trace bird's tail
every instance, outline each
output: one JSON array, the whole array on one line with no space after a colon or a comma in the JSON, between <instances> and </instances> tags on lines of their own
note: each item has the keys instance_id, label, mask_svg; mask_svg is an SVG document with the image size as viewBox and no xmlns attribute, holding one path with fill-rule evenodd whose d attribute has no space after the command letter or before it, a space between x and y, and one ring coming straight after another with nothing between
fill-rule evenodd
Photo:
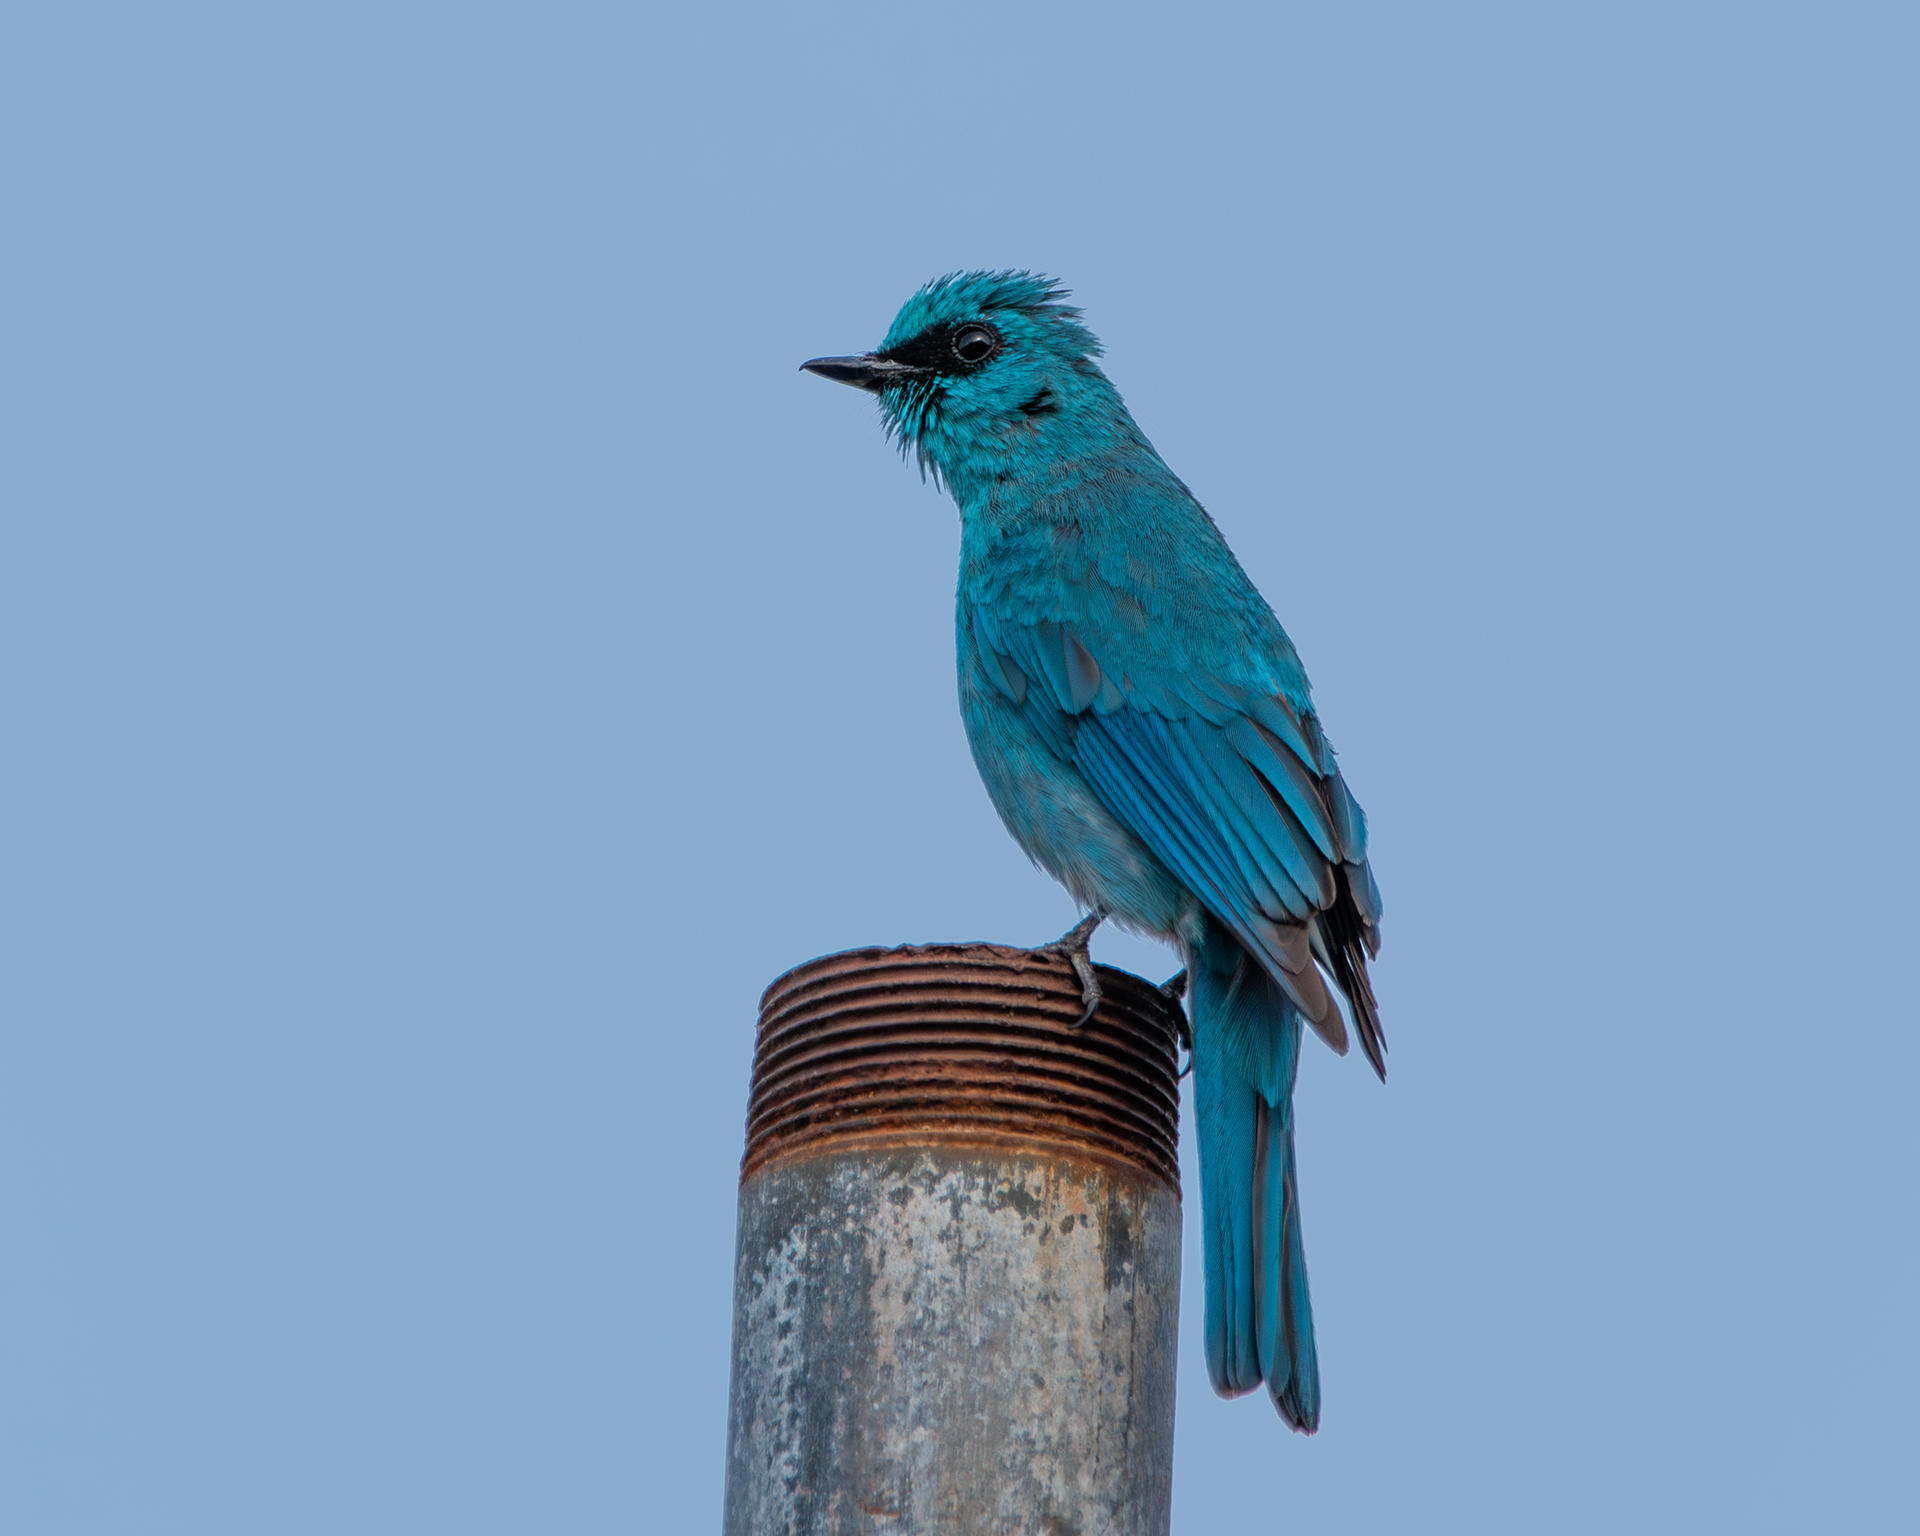
<instances>
[{"instance_id":1,"label":"bird's tail","mask_svg":"<svg viewBox=\"0 0 1920 1536\"><path fill-rule=\"evenodd\" d=\"M1295 1178L1292 1097L1303 1023L1297 1008L1231 934L1209 916L1204 938L1191 958L1195 1096L1203 1199L1207 1357L1212 1384L1224 1397L1246 1393L1264 1382L1282 1418L1296 1430L1312 1434L1319 1421L1319 1382Z\"/></svg>"}]
</instances>

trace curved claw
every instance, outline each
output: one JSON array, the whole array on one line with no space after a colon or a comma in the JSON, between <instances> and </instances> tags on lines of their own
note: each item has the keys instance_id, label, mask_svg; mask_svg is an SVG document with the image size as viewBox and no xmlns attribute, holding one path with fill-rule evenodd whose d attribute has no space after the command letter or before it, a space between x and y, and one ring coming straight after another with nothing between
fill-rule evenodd
<instances>
[{"instance_id":1,"label":"curved claw","mask_svg":"<svg viewBox=\"0 0 1920 1536\"><path fill-rule=\"evenodd\" d=\"M1060 939L1039 948L1036 952L1062 955L1069 961L1082 988L1083 1012L1071 1027L1077 1029L1083 1027L1092 1020L1103 998L1103 989L1089 955L1089 945L1092 934L1105 919L1106 911L1097 909L1072 927Z\"/></svg>"},{"instance_id":2,"label":"curved claw","mask_svg":"<svg viewBox=\"0 0 1920 1536\"><path fill-rule=\"evenodd\" d=\"M1085 947L1065 952L1081 984L1084 1007L1082 1014L1072 1027L1076 1029L1084 1026L1092 1020L1103 998L1102 987Z\"/></svg>"},{"instance_id":3,"label":"curved claw","mask_svg":"<svg viewBox=\"0 0 1920 1536\"><path fill-rule=\"evenodd\" d=\"M1188 1053L1187 1065L1178 1073L1178 1078L1183 1078L1192 1072L1194 1043L1192 1029L1184 1008L1181 1004L1188 988L1189 972L1184 968L1159 986L1158 990L1176 1005L1176 1029L1178 1042Z\"/></svg>"}]
</instances>

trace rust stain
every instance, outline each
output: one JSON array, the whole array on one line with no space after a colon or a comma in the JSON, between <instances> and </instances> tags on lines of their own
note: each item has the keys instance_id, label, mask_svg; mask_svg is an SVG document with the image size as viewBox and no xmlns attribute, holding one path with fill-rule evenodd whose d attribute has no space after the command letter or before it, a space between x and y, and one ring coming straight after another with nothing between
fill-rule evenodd
<instances>
[{"instance_id":1,"label":"rust stain","mask_svg":"<svg viewBox=\"0 0 1920 1536\"><path fill-rule=\"evenodd\" d=\"M1072 1028L1081 1011L1080 987L1065 959L1015 948L978 944L864 949L823 957L791 970L768 987L761 1004L741 1180L771 1163L861 1145L946 1145L1056 1153L1145 1172L1178 1193L1176 1003L1131 973L1099 966L1106 999L1087 1027Z\"/></svg>"}]
</instances>

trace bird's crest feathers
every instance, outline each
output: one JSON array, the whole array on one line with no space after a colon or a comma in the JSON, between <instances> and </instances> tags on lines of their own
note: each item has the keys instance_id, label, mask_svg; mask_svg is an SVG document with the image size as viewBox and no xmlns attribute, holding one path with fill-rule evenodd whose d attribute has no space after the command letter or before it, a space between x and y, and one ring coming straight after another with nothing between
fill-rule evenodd
<instances>
[{"instance_id":1,"label":"bird's crest feathers","mask_svg":"<svg viewBox=\"0 0 1920 1536\"><path fill-rule=\"evenodd\" d=\"M938 452L932 439L939 424L965 414L1008 415L1034 392L1020 389L1020 381L1046 373L1050 364L1074 367L1101 354L1100 342L1080 321L1081 310L1064 302L1069 291L1055 280L1030 271L975 271L952 273L924 284L900 309L876 353L882 358L934 364L926 373L888 386L880 395L886 429L903 454L913 454L923 472L941 483L952 466L942 462L961 450L955 443ZM954 360L950 341L972 323L992 328L999 350L987 363L971 371ZM1004 353L1016 371L990 367Z\"/></svg>"},{"instance_id":2,"label":"bird's crest feathers","mask_svg":"<svg viewBox=\"0 0 1920 1536\"><path fill-rule=\"evenodd\" d=\"M1070 291L1054 279L1033 272L1012 270L990 271L954 272L928 282L902 306L879 349L881 356L890 354L931 329L975 319L991 319L997 314L1016 313L1045 328L1084 356L1099 356L1102 349L1096 337L1080 323L1081 309L1064 303Z\"/></svg>"}]
</instances>

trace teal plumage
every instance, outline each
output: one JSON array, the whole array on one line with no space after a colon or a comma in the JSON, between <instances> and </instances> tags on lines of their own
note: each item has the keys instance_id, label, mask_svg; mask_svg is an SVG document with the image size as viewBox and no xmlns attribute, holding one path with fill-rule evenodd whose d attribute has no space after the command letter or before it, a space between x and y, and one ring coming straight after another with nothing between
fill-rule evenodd
<instances>
[{"instance_id":1,"label":"teal plumage","mask_svg":"<svg viewBox=\"0 0 1920 1536\"><path fill-rule=\"evenodd\" d=\"M1351 1029L1383 1078L1385 1049L1366 966L1379 947L1380 896L1367 860L1365 819L1341 777L1294 647L1208 516L1155 452L1094 360L1101 349L1056 284L1028 273L970 273L941 278L910 298L874 354L812 360L807 369L875 392L889 433L954 496L962 518L956 637L961 711L974 758L994 805L1020 846L1090 911L1175 944L1187 960L1202 1181L1208 1362L1215 1389L1232 1396L1264 1383L1284 1420L1307 1433L1319 1423L1319 1384L1294 1172L1292 1095L1303 1023L1344 1054Z\"/></svg>"}]
</instances>

